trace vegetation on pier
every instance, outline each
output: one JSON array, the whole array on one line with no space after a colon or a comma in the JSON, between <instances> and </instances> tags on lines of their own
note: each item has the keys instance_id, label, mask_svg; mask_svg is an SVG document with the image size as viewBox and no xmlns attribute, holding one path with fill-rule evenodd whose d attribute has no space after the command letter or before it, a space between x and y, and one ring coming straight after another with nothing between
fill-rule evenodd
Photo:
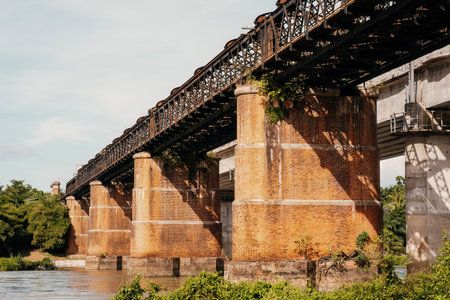
<instances>
[{"instance_id":1,"label":"vegetation on pier","mask_svg":"<svg viewBox=\"0 0 450 300\"><path fill-rule=\"evenodd\" d=\"M248 82L252 82L254 86L258 87L261 89L260 93L266 96L265 111L269 123L276 123L283 120L288 117L290 112L293 107L295 102L303 101L305 98L305 91L308 89L304 81L306 76L301 75L297 76L286 82L281 82L274 73L265 73L259 80L250 75L246 79Z\"/></svg>"},{"instance_id":2,"label":"vegetation on pier","mask_svg":"<svg viewBox=\"0 0 450 300\"><path fill-rule=\"evenodd\" d=\"M59 197L50 195L34 188L20 180L11 180L11 184L4 188L0 185L0 256L9 256L18 254L23 249L41 248L47 251L56 252L66 249L66 236L70 225L70 221L67 208L59 202Z\"/></svg>"}]
</instances>

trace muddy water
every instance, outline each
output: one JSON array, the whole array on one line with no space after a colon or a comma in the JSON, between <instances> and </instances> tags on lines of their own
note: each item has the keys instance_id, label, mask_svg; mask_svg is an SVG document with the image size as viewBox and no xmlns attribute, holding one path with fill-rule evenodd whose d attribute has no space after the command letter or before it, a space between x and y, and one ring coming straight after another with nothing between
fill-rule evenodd
<instances>
[{"instance_id":1,"label":"muddy water","mask_svg":"<svg viewBox=\"0 0 450 300\"><path fill-rule=\"evenodd\" d=\"M133 277L122 271L88 271L82 269L75 271L32 271L10 272L0 272L0 299L18 299L22 300L29 299L46 299L50 300L63 299L109 299L117 292L122 284L131 281ZM171 290L175 290L184 283L185 278L143 278L144 283L150 280Z\"/></svg>"}]
</instances>

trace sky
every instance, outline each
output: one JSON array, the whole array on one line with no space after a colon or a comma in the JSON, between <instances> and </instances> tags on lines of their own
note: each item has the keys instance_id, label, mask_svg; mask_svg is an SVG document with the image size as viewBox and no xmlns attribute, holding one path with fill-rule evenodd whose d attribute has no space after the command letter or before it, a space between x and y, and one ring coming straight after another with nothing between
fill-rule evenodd
<instances>
[{"instance_id":1,"label":"sky","mask_svg":"<svg viewBox=\"0 0 450 300\"><path fill-rule=\"evenodd\" d=\"M41 190L49 191L51 182L57 180L64 184L73 177L77 165L84 164L143 115L159 101L167 97L172 89L181 85L192 76L195 69L204 65L219 53L227 42L245 32L242 28L251 26L258 15L275 9L276 0L173 0L167 1L137 0L0 0L0 185L7 185L11 179L22 180ZM404 174L403 159L399 158L382 165L381 182L384 186L394 183L395 175Z\"/></svg>"}]
</instances>

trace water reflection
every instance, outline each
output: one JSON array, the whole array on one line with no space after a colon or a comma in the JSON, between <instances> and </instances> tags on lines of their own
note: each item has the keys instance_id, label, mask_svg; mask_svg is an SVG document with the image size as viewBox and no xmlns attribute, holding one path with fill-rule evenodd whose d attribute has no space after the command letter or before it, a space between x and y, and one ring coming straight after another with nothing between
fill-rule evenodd
<instances>
[{"instance_id":1,"label":"water reflection","mask_svg":"<svg viewBox=\"0 0 450 300\"><path fill-rule=\"evenodd\" d=\"M32 271L10 272L0 272L0 299L47 299L51 300L62 299L108 299L114 295L119 289L122 284L131 281L133 276L128 275L126 271L88 271L81 269L76 271ZM185 278L143 278L144 283L150 280L171 290L177 289L184 282Z\"/></svg>"}]
</instances>

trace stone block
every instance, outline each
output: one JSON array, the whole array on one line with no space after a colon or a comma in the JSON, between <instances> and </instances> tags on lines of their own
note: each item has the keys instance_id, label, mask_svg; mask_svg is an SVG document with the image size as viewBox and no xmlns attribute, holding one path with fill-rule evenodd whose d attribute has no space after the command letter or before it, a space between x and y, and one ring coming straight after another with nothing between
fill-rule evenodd
<instances>
[{"instance_id":1,"label":"stone block","mask_svg":"<svg viewBox=\"0 0 450 300\"><path fill-rule=\"evenodd\" d=\"M314 280L315 268L314 262L310 260L300 259L296 260L258 261L229 261L225 263L225 279L235 282L252 282L258 280L265 281L271 283L276 283L280 281L288 281L294 286L302 288L306 288L308 283L309 282Z\"/></svg>"},{"instance_id":2,"label":"stone block","mask_svg":"<svg viewBox=\"0 0 450 300\"><path fill-rule=\"evenodd\" d=\"M86 260L85 267L88 270L122 270L123 266L123 257L121 256L86 256Z\"/></svg>"}]
</instances>

